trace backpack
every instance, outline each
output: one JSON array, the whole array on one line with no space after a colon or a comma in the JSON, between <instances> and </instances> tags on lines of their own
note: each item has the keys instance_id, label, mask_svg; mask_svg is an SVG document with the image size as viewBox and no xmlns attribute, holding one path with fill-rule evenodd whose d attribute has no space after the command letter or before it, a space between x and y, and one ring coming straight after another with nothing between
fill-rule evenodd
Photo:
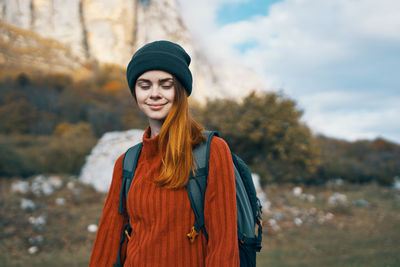
<instances>
[{"instance_id":1,"label":"backpack","mask_svg":"<svg viewBox=\"0 0 400 267\"><path fill-rule=\"evenodd\" d=\"M256 195L256 191L252 179L250 170L243 161L236 155L232 153L232 157L234 168L236 189L237 211L237 227L240 264L241 267L247 267L256 266L256 252L261 251L262 233L262 219L261 217L262 207L260 202ZM208 236L204 221L204 201L207 184L209 156L211 140L214 135L218 137L218 133L213 131L208 131L203 133L207 140L195 147L193 151L196 167L195 174L191 173L189 180L186 186L188 195L192 209L195 215L195 222L187 236L192 243L201 230L208 242ZM133 178L135 173L137 163L143 144L140 143L128 149L124 156L123 163L123 180L121 188L119 207L119 213L123 214L124 210L123 207ZM113 267L121 267L121 248L126 238L130 239L131 229L128 218L128 223L123 229L118 253L117 262ZM257 234L254 233L257 227Z\"/></svg>"}]
</instances>

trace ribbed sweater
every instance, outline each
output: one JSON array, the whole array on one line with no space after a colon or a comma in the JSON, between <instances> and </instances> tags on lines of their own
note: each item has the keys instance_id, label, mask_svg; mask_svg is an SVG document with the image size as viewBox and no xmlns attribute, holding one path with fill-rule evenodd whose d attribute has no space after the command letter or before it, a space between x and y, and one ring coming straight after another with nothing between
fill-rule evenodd
<instances>
[{"instance_id":1,"label":"ribbed sweater","mask_svg":"<svg viewBox=\"0 0 400 267\"><path fill-rule=\"evenodd\" d=\"M209 237L208 243L201 231L193 244L187 236L195 220L186 189L173 190L158 186L152 181L159 176L161 167L161 157L158 151L158 136L149 139L149 127L143 135L143 147L138 162L136 172L127 197L127 210L132 230L131 238L126 247L126 254L124 266L175 267L232 267L239 266L239 256L237 236L236 201L233 165L229 148L222 138L213 137L210 150L208 183L206 191L204 212L205 218L205 224ZM122 230L127 221L127 215L118 214L120 192L122 181L122 168L123 154L115 163L112 180L101 218L90 261L89 266L112 266L116 261Z\"/></svg>"}]
</instances>

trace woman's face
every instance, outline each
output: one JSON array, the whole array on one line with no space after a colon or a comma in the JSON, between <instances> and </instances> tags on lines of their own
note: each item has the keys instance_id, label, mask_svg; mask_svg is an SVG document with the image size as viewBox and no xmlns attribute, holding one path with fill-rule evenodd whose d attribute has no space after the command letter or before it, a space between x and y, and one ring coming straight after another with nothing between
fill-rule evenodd
<instances>
[{"instance_id":1,"label":"woman's face","mask_svg":"<svg viewBox=\"0 0 400 267\"><path fill-rule=\"evenodd\" d=\"M136 100L141 111L147 116L149 120L162 121L166 118L173 104L174 99L175 95L174 80L172 75L164 71L158 70L152 70L146 72L139 76L136 82L135 87Z\"/></svg>"}]
</instances>

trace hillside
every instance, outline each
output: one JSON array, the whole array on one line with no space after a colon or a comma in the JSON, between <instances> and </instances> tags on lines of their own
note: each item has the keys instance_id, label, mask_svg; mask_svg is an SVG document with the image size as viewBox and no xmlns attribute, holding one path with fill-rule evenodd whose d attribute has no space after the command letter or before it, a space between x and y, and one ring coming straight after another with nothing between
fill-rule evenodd
<instances>
[{"instance_id":1,"label":"hillside","mask_svg":"<svg viewBox=\"0 0 400 267\"><path fill-rule=\"evenodd\" d=\"M69 47L59 42L52 39L42 37L36 33L13 26L0 21L0 68L3 78L8 73L12 75L16 73L24 72L63 73L71 75L80 72L82 76L84 72L89 72L87 63L83 60L73 55Z\"/></svg>"}]
</instances>

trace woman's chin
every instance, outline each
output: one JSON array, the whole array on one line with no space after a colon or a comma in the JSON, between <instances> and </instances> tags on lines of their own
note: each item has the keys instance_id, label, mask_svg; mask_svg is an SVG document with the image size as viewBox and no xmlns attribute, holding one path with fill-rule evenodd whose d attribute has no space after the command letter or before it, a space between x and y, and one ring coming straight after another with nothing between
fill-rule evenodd
<instances>
[{"instance_id":1,"label":"woman's chin","mask_svg":"<svg viewBox=\"0 0 400 267\"><path fill-rule=\"evenodd\" d=\"M167 116L165 115L159 114L161 115L156 115L148 116L148 119L153 121L157 121L164 122Z\"/></svg>"}]
</instances>

